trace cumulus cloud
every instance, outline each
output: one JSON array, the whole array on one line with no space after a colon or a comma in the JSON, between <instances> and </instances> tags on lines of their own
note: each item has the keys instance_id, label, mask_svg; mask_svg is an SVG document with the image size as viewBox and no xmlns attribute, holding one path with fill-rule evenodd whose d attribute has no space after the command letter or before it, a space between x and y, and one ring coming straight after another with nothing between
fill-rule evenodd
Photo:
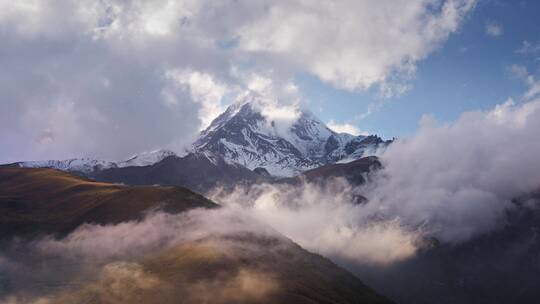
<instances>
[{"instance_id":1,"label":"cumulus cloud","mask_svg":"<svg viewBox=\"0 0 540 304\"><path fill-rule=\"evenodd\" d=\"M502 35L503 33L503 26L499 24L492 22L488 22L485 27L486 34L492 37L498 37Z\"/></svg>"},{"instance_id":2,"label":"cumulus cloud","mask_svg":"<svg viewBox=\"0 0 540 304\"><path fill-rule=\"evenodd\" d=\"M397 140L380 156L384 167L363 192L370 202L367 206L376 214L396 214L404 224L423 227L424 232L446 242L460 242L487 232L498 226L504 218L505 209L512 208L511 200L517 197L540 188L540 166L536 156L540 153L540 139L537 131L540 126L540 100L517 105L509 101L485 112L478 111L464 113L456 122L448 124L439 124L430 117L424 118L417 134L410 138Z\"/></svg>"},{"instance_id":3,"label":"cumulus cloud","mask_svg":"<svg viewBox=\"0 0 540 304\"><path fill-rule=\"evenodd\" d=\"M348 133L354 135L365 135L366 133L361 131L358 127L352 124L348 123L340 123L332 120L327 123L328 127L334 131L340 133Z\"/></svg>"},{"instance_id":4,"label":"cumulus cloud","mask_svg":"<svg viewBox=\"0 0 540 304\"><path fill-rule=\"evenodd\" d=\"M517 53L523 55L535 55L539 53L540 53L540 43L531 43L530 41L524 40L521 47L515 51Z\"/></svg>"},{"instance_id":5,"label":"cumulus cloud","mask_svg":"<svg viewBox=\"0 0 540 304\"><path fill-rule=\"evenodd\" d=\"M163 91L163 96L166 103L173 106L180 102L174 92L175 89L186 90L190 91L191 99L194 101L201 104L199 111L199 118L201 121L201 129L205 128L220 114L224 111L224 97L230 90L226 85L216 82L212 75L188 69L181 70L175 69L166 72L165 77L172 81L172 88L165 88Z\"/></svg>"},{"instance_id":6,"label":"cumulus cloud","mask_svg":"<svg viewBox=\"0 0 540 304\"><path fill-rule=\"evenodd\" d=\"M39 159L87 156L117 160L139 152L171 145L184 146L225 106L248 89L258 91L260 83L248 83L242 75L257 74L270 78L273 83L288 83L299 73L311 73L337 87L355 90L379 85L385 96L404 91L417 63L443 43L451 33L457 30L467 14L474 6L474 0L417 1L346 1L333 4L297 1L238 1L234 3L208 1L70 0L53 1L34 0L30 1L0 1L0 35L3 51L0 55L0 86L4 88L0 103L0 145L10 147L0 152L0 159L4 162L26 159ZM274 110L267 113L281 115L286 111ZM294 84L285 86L291 91L297 90Z\"/></svg>"},{"instance_id":7,"label":"cumulus cloud","mask_svg":"<svg viewBox=\"0 0 540 304\"><path fill-rule=\"evenodd\" d=\"M510 73L524 82L527 86L527 90L523 96L524 100L530 100L536 98L540 93L540 82L535 75L530 74L528 70L525 66L521 65L513 64L509 69Z\"/></svg>"},{"instance_id":8,"label":"cumulus cloud","mask_svg":"<svg viewBox=\"0 0 540 304\"><path fill-rule=\"evenodd\" d=\"M474 7L475 1L447 1L434 3L429 1L343 1L338 3L291 1L278 1L268 7L268 13L262 16L255 21L241 26L239 33L239 44L242 49L249 51L278 54L339 88L354 89L364 89L376 84L386 83L395 71L407 77L414 72L416 62L424 58L452 33L457 30L463 18Z\"/></svg>"},{"instance_id":9,"label":"cumulus cloud","mask_svg":"<svg viewBox=\"0 0 540 304\"><path fill-rule=\"evenodd\" d=\"M262 73L256 72L243 73L235 70L234 74L242 80L242 86L237 89L238 93L234 101L240 105L249 102L258 110L265 119L267 124L265 127L283 136L287 135L292 124L297 121L301 114L301 110L302 96L297 87L292 79L277 77L271 72Z\"/></svg>"}]
</instances>

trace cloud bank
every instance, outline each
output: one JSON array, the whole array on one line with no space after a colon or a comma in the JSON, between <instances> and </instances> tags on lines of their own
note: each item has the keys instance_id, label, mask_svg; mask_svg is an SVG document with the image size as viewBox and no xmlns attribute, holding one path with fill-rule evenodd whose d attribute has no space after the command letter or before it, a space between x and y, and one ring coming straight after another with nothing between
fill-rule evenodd
<instances>
[{"instance_id":1,"label":"cloud bank","mask_svg":"<svg viewBox=\"0 0 540 304\"><path fill-rule=\"evenodd\" d=\"M307 249L334 258L343 259L359 263L366 263L380 265L387 265L410 257L415 254L421 241L418 229L409 229L401 224L397 218L375 218L365 211L365 206L356 203L358 191L343 179L326 180L324 185L306 182L298 186L265 184L248 187L239 186L232 192L217 189L209 195L213 200L222 204L228 208L242 212L246 212L255 218L273 227L283 234Z\"/></svg>"},{"instance_id":2,"label":"cloud bank","mask_svg":"<svg viewBox=\"0 0 540 304\"><path fill-rule=\"evenodd\" d=\"M402 221L417 226L423 226L428 232L444 241L453 242L463 241L493 229L503 217L505 209L511 207L510 201L519 196L537 190L540 186L540 163L538 157L540 150L540 136L537 131L540 126L540 100L517 105L509 101L485 112L478 111L464 113L456 122L448 124L439 124L430 117L425 117L421 123L420 130L412 138L396 141L381 156L384 168L373 183L367 187L365 194L371 202L372 212L380 213L397 214Z\"/></svg>"}]
</instances>

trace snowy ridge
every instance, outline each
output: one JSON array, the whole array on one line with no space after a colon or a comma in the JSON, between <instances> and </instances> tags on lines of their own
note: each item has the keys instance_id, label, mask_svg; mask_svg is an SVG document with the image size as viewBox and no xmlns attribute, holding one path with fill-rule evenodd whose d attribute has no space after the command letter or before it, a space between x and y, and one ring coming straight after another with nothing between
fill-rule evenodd
<instances>
[{"instance_id":1,"label":"snowy ridge","mask_svg":"<svg viewBox=\"0 0 540 304\"><path fill-rule=\"evenodd\" d=\"M97 170L102 170L110 168L117 167L116 163L88 158L73 158L75 159L61 160L33 161L18 162L19 167L34 168L52 168L61 170L66 171L73 171L87 173Z\"/></svg>"},{"instance_id":2,"label":"snowy ridge","mask_svg":"<svg viewBox=\"0 0 540 304\"><path fill-rule=\"evenodd\" d=\"M149 152L147 152L132 156L132 157L125 161L119 162L117 164L118 167L142 166L151 165L160 161L169 156L177 156L173 151L159 149L161 150L156 150Z\"/></svg>"},{"instance_id":3,"label":"snowy ridge","mask_svg":"<svg viewBox=\"0 0 540 304\"><path fill-rule=\"evenodd\" d=\"M117 162L98 160L90 158L77 158L65 160L28 161L16 163L19 167L34 168L52 168L72 172L81 172L86 174L102 170L113 168L118 168L134 166L147 166L158 162L169 156L177 155L175 153L169 150L156 150L154 151L148 152L133 156L127 160Z\"/></svg>"}]
</instances>

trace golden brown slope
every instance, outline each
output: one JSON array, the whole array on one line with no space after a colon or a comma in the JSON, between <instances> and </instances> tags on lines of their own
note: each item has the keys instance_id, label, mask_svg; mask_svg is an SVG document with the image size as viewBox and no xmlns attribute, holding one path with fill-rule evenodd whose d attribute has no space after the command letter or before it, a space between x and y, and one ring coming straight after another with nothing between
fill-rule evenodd
<instances>
[{"instance_id":1,"label":"golden brown slope","mask_svg":"<svg viewBox=\"0 0 540 304\"><path fill-rule=\"evenodd\" d=\"M163 304L184 303L188 304L203 303L211 304L238 303L287 303L292 304L329 303L391 303L378 295L353 276L323 258L310 254L291 244L271 243L256 249L248 242L242 245L236 244L232 247L222 244L223 240L206 240L186 243L170 248L139 262L130 262L122 261L110 263L104 266L96 279L76 288L41 298L56 304L77 303L100 304L133 303Z\"/></svg>"},{"instance_id":2,"label":"golden brown slope","mask_svg":"<svg viewBox=\"0 0 540 304\"><path fill-rule=\"evenodd\" d=\"M198 207L216 207L217 205L202 196L182 187L166 187L148 186L134 187L96 182L53 169L38 169L7 167L0 167L0 238L16 235L26 235L40 233L66 233L83 223L109 224L141 218L144 212L156 208L161 208L168 212L179 212Z\"/></svg>"}]
</instances>

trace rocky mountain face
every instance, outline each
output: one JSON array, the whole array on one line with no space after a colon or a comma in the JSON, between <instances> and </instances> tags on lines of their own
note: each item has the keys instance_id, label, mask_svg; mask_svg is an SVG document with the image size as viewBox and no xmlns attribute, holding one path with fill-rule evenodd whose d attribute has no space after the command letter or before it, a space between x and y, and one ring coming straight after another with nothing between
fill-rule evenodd
<instances>
[{"instance_id":1,"label":"rocky mountain face","mask_svg":"<svg viewBox=\"0 0 540 304\"><path fill-rule=\"evenodd\" d=\"M200 138L193 144L193 150L197 152L216 154L221 156L228 162L240 164L250 169L264 168L273 176L291 176L296 175L306 170L316 168L323 165L354 160L370 154L390 143L376 136L355 136L345 133L337 133L330 129L310 112L306 111L300 112L298 118L287 128L276 126L276 122L265 117L255 103L250 102L231 105L224 113L214 120L208 128L202 132Z\"/></svg>"}]
</instances>

